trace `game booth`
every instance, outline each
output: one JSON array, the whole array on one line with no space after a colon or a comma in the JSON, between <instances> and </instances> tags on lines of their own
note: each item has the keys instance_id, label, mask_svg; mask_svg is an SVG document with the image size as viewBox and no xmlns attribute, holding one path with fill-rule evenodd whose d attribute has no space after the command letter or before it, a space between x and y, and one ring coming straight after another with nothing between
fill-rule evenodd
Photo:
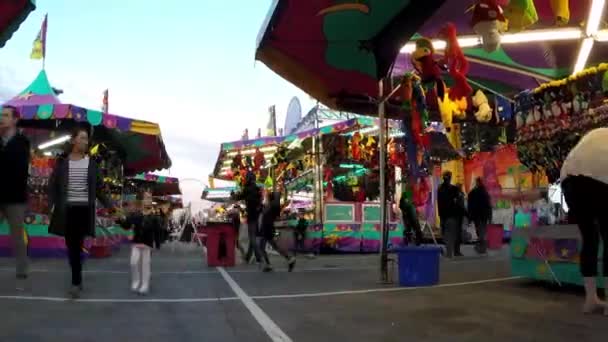
<instances>
[{"instance_id":1,"label":"game booth","mask_svg":"<svg viewBox=\"0 0 608 342\"><path fill-rule=\"evenodd\" d=\"M122 207L125 177L148 171L158 170L170 167L171 163L164 146L158 124L123 117L60 102L58 95L62 92L50 86L46 71L42 70L34 81L21 93L4 104L17 107L21 113L20 128L31 141L32 150L29 185L29 202L25 222L28 253L31 257L61 257L67 253L63 238L48 233L49 213L47 190L48 184L57 156L63 153L70 136L70 132L76 125L90 128L92 133L90 156L98 162L103 177L104 187L114 207ZM129 233L116 226L105 209L98 209L96 239L87 239L83 253L95 257L105 257L111 255L113 250L118 249ZM3 221L0 225L0 255L11 255L11 245L8 225Z\"/></svg>"},{"instance_id":2,"label":"game booth","mask_svg":"<svg viewBox=\"0 0 608 342\"><path fill-rule=\"evenodd\" d=\"M608 64L600 64L562 80L550 82L519 94L517 98L517 126L518 130L517 145L519 158L529 169L545 174L552 183L559 179L561 167L569 152L586 132L592 129L608 125L608 106L605 101L608 93ZM511 257L512 273L518 276L561 283L582 285L582 278L579 268L581 245L580 233L575 225L563 225L537 226L533 224L527 227L515 227L511 242ZM599 252L601 256L605 247L601 247Z\"/></svg>"}]
</instances>

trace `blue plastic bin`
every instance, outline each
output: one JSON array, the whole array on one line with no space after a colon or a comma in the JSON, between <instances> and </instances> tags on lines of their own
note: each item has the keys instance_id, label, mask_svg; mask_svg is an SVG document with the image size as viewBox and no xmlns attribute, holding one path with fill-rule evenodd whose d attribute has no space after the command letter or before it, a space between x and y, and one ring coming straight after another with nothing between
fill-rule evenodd
<instances>
[{"instance_id":1,"label":"blue plastic bin","mask_svg":"<svg viewBox=\"0 0 608 342\"><path fill-rule=\"evenodd\" d=\"M438 284L439 280L439 272L441 248L434 246L409 246L395 249L398 256L399 284L405 287L430 286Z\"/></svg>"}]
</instances>

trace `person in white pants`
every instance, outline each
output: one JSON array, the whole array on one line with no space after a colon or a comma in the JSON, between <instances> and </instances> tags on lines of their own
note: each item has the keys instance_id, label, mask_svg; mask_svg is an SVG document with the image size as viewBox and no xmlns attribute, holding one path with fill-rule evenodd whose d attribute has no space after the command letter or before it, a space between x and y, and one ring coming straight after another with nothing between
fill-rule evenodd
<instances>
[{"instance_id":1,"label":"person in white pants","mask_svg":"<svg viewBox=\"0 0 608 342\"><path fill-rule=\"evenodd\" d=\"M131 266L131 273L132 277L131 288L133 292L145 295L149 290L151 271L151 247L145 245L141 246L135 244L132 248L130 264Z\"/></svg>"},{"instance_id":2,"label":"person in white pants","mask_svg":"<svg viewBox=\"0 0 608 342\"><path fill-rule=\"evenodd\" d=\"M131 286L131 290L136 293L143 295L147 294L150 288L151 266L151 251L155 247L159 250L161 239L162 221L161 217L154 212L152 205L152 196L150 192L146 192L142 195L142 199L138 201L138 208L132 213L118 222L126 229L134 229L133 243L130 263L132 279Z\"/></svg>"}]
</instances>

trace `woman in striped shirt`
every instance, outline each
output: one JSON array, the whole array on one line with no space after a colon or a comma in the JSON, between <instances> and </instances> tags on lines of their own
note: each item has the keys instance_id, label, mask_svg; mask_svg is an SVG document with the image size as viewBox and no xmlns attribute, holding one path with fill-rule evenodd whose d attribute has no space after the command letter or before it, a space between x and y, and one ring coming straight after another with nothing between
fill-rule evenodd
<instances>
[{"instance_id":1,"label":"woman in striped shirt","mask_svg":"<svg viewBox=\"0 0 608 342\"><path fill-rule=\"evenodd\" d=\"M86 128L77 128L72 133L68 152L66 156L58 158L49 186L49 198L52 208L52 215L49 227L49 233L65 237L69 262L72 273L72 286L69 293L74 298L78 298L82 289L82 271L81 250L85 236L95 236L95 201L97 197L104 206L109 208L109 202L102 192L103 183L100 176L96 162L90 159L87 155L89 144L89 134Z\"/></svg>"}]
</instances>

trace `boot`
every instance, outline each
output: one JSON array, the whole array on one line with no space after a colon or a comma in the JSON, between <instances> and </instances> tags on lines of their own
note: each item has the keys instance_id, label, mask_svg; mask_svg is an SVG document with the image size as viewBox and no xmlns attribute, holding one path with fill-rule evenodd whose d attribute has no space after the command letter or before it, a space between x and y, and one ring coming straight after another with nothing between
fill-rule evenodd
<instances>
[{"instance_id":1,"label":"boot","mask_svg":"<svg viewBox=\"0 0 608 342\"><path fill-rule=\"evenodd\" d=\"M585 314L589 314L599 309L604 308L604 312L606 307L606 303L600 300L597 294L597 286L595 277L584 277L585 297L585 302L583 307L583 311Z\"/></svg>"}]
</instances>

